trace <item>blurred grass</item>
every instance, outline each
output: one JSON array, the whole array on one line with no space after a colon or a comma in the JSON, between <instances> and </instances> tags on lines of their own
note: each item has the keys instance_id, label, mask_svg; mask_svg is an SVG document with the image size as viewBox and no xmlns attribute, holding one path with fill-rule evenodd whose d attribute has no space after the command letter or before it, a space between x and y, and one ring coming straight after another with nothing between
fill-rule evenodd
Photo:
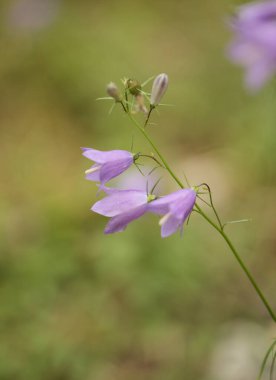
<instances>
[{"instance_id":1,"label":"blurred grass","mask_svg":"<svg viewBox=\"0 0 276 380\"><path fill-rule=\"evenodd\" d=\"M106 83L128 76L142 80L160 72L168 72L170 85L165 101L176 106L162 109L153 117L158 123L151 133L180 175L185 171L192 183L207 181L213 189L223 219L253 218L253 223L228 227L234 240L274 308L275 304L275 118L273 85L254 97L248 96L241 85L241 71L231 65L225 57L225 47L230 37L225 26L225 20L231 8L228 1L139 2L107 1L101 3L73 0L60 2L58 13L48 26L41 29L23 28L10 23L10 14L17 1L1 1L0 45L3 53L0 63L0 153L1 157L0 244L0 379L41 380L186 379L207 379L209 360L220 327L227 321L255 321L266 327L269 319L258 299L219 237L195 215L182 240L177 236L161 241L156 218L149 216L130 225L125 233L112 236L103 236L104 219L88 211L95 200L96 187L84 180L83 175L88 163L80 154L79 146L92 146L99 149L130 149L133 134L136 150L148 149L118 108L108 117L109 104L94 101L97 97L104 96Z\"/></svg>"}]
</instances>

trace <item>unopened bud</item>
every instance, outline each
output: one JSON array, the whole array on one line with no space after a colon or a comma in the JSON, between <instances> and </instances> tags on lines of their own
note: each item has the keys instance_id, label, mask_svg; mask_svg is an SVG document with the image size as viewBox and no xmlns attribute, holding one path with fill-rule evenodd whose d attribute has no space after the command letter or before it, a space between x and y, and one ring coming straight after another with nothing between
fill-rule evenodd
<instances>
[{"instance_id":1,"label":"unopened bud","mask_svg":"<svg viewBox=\"0 0 276 380\"><path fill-rule=\"evenodd\" d=\"M161 99L165 93L167 89L168 85L168 78L167 74L166 74L162 73L164 74L159 74L155 79L153 83L150 101L150 105L153 107L157 106L159 104Z\"/></svg>"},{"instance_id":2,"label":"unopened bud","mask_svg":"<svg viewBox=\"0 0 276 380\"><path fill-rule=\"evenodd\" d=\"M136 96L141 94L142 87L140 83L137 80L129 79L127 81L127 86L129 90L129 91L132 95Z\"/></svg>"},{"instance_id":3,"label":"unopened bud","mask_svg":"<svg viewBox=\"0 0 276 380\"><path fill-rule=\"evenodd\" d=\"M121 102L122 99L120 93L116 84L112 82L110 82L107 86L107 92L110 97L114 98L116 102Z\"/></svg>"}]
</instances>

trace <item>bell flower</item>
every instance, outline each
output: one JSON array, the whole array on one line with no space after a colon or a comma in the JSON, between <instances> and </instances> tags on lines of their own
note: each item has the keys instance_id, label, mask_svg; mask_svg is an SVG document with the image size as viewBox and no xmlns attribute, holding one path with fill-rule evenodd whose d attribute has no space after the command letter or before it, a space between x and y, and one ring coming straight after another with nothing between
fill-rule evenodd
<instances>
[{"instance_id":1,"label":"bell flower","mask_svg":"<svg viewBox=\"0 0 276 380\"><path fill-rule=\"evenodd\" d=\"M135 155L130 152L123 150L100 151L90 148L82 148L84 156L96 163L89 169L85 171L86 179L99 182L102 184L104 184L113 178L116 177L126 170L131 166L135 159Z\"/></svg>"},{"instance_id":2,"label":"bell flower","mask_svg":"<svg viewBox=\"0 0 276 380\"><path fill-rule=\"evenodd\" d=\"M129 223L141 217L147 211L148 203L156 197L152 195L148 195L145 191L137 190L120 190L101 186L101 188L107 195L107 196L93 205L91 210L101 215L111 218L105 228L104 233L107 234L124 231Z\"/></svg>"},{"instance_id":3,"label":"bell flower","mask_svg":"<svg viewBox=\"0 0 276 380\"><path fill-rule=\"evenodd\" d=\"M182 229L184 223L191 213L193 209L196 199L196 192L192 189L182 189L165 196L155 200L148 204L148 211L164 216L160 219L159 223L161 227L161 237L167 237L174 233L178 230Z\"/></svg>"}]
</instances>

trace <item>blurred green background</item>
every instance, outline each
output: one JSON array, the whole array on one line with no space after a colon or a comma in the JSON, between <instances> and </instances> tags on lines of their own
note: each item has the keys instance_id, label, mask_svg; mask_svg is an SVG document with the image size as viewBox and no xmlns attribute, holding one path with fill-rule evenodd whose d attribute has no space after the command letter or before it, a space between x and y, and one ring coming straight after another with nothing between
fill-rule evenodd
<instances>
[{"instance_id":1,"label":"blurred green background","mask_svg":"<svg viewBox=\"0 0 276 380\"><path fill-rule=\"evenodd\" d=\"M242 85L242 71L229 63L225 52L231 36L226 26L228 16L239 2L223 0L166 1L22 0L2 1L0 7L0 160L1 164L0 201L0 380L7 380L186 380L252 380L257 373L263 356L275 332L265 309L222 240L199 216L193 215L182 239L177 235L161 240L157 217L147 216L131 224L123 234L103 236L106 219L89 211L96 198L96 185L84 179L84 172L91 163L81 155L80 146L88 146L98 149L130 149L132 137L135 150L149 153L150 149L117 106L109 116L110 102L95 102L96 97L105 96L106 83L130 76L141 81L165 71L171 82L164 101L176 106L159 108L159 114L155 113L150 133L180 177L185 172L192 184L208 182L223 220L253 218L251 223L227 226L230 235L275 310L275 250L276 120L274 83L268 86L255 96L248 95ZM165 191L178 188L166 176L163 181Z\"/></svg>"}]
</instances>

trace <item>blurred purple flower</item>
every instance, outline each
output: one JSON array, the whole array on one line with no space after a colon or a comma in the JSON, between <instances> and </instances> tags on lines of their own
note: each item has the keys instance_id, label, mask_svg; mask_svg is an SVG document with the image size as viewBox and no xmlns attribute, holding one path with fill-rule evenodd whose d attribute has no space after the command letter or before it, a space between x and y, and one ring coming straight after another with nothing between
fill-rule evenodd
<instances>
[{"instance_id":1,"label":"blurred purple flower","mask_svg":"<svg viewBox=\"0 0 276 380\"><path fill-rule=\"evenodd\" d=\"M113 178L117 176L126 170L131 166L134 161L135 156L131 153L127 151L122 150L102 151L97 150L89 148L82 148L84 156L96 163L93 166L85 172L87 180L102 182L100 184L104 184Z\"/></svg>"},{"instance_id":2,"label":"blurred purple flower","mask_svg":"<svg viewBox=\"0 0 276 380\"><path fill-rule=\"evenodd\" d=\"M246 71L245 81L246 85L250 90L255 91L262 87L276 72L276 0L268 0L270 1L256 2L247 4L240 7L236 17L231 22L231 27L235 34L235 38L229 48L229 56L232 61L245 67Z\"/></svg>"},{"instance_id":3,"label":"blurred purple flower","mask_svg":"<svg viewBox=\"0 0 276 380\"><path fill-rule=\"evenodd\" d=\"M40 29L49 25L54 19L57 15L60 3L60 0L15 0L9 10L9 25L14 29L35 30Z\"/></svg>"},{"instance_id":4,"label":"blurred purple flower","mask_svg":"<svg viewBox=\"0 0 276 380\"><path fill-rule=\"evenodd\" d=\"M192 189L182 189L175 192L160 198L153 201L148 204L148 211L161 215L165 215L161 219L159 223L161 226L161 237L167 237L181 229L185 221L189 216L193 209L196 199L196 192Z\"/></svg>"},{"instance_id":5,"label":"blurred purple flower","mask_svg":"<svg viewBox=\"0 0 276 380\"><path fill-rule=\"evenodd\" d=\"M108 196L99 201L94 204L91 210L101 215L106 216L111 218L104 231L106 235L107 234L124 231L129 223L145 214L146 210L147 212L148 203L152 196L148 196L145 191L137 190L120 190L104 187L102 186L101 188Z\"/></svg>"}]
</instances>

